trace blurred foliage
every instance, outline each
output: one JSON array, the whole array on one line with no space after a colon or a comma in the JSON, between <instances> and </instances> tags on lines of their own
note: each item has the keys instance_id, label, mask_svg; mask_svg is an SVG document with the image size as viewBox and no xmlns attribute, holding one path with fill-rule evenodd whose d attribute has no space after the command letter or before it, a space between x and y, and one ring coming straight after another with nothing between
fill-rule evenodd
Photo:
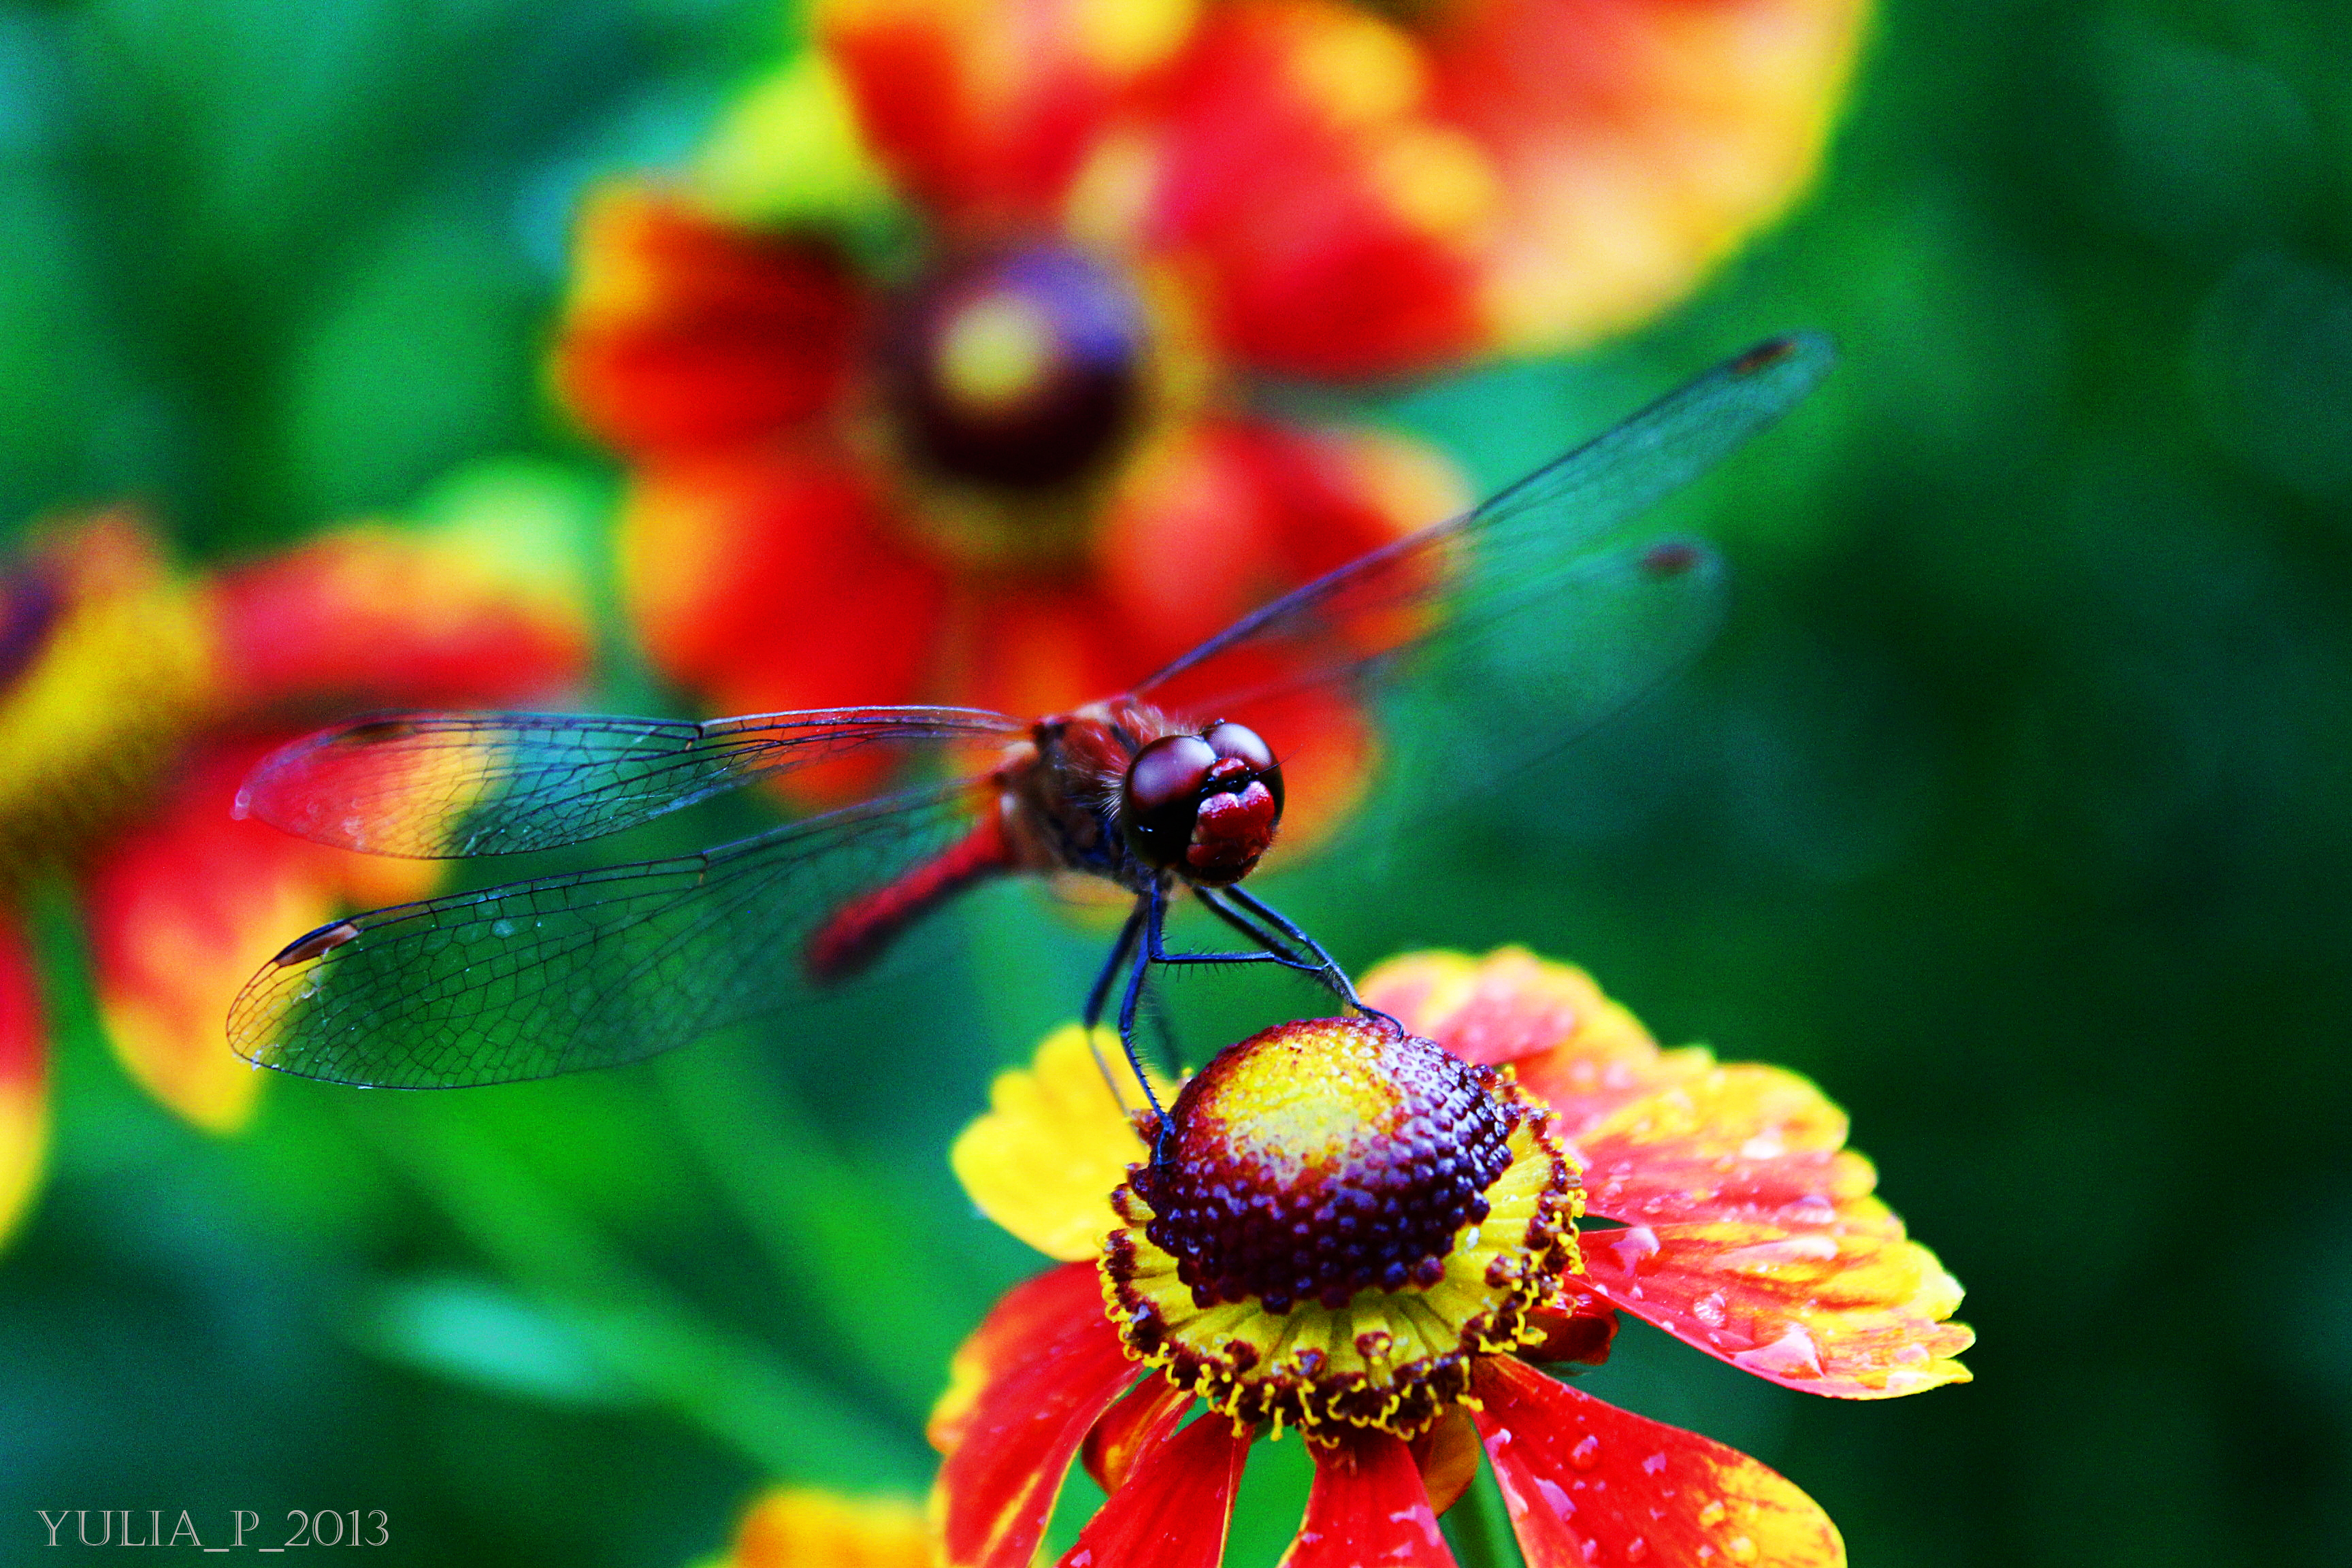
<instances>
[{"instance_id":1,"label":"blurred foliage","mask_svg":"<svg viewBox=\"0 0 2352 1568\"><path fill-rule=\"evenodd\" d=\"M1816 1494L1870 1564L2328 1563L2352 1500L2352 6L2336 0L1888 0L1849 122L1816 198L1687 310L1628 344L1402 394L1389 407L1496 484L1764 331L1822 325L1847 351L1831 387L1681 510L1730 550L1738 583L1727 632L1685 680L1538 774L1443 802L1371 882L1332 862L1269 889L1346 958L1517 941L1583 963L1667 1037L1800 1067L1850 1109L1895 1204L1969 1286L1975 1385L1877 1405L1802 1400L1632 1331L1596 1391L1756 1452ZM882 999L592 1079L446 1096L375 1096L275 1082L258 1130L227 1145L186 1131L131 1090L68 1002L51 1190L0 1268L0 1541L24 1541L33 1509L386 1509L399 1563L677 1564L709 1550L762 1476L916 1489L929 1474L919 1424L951 1345L1031 1259L971 1212L943 1172L943 1144L1006 1060L1075 1002L1097 938L1016 910L1008 888L961 921L963 959ZM769 6L725 0L15 1L0 26L0 517L130 494L148 500L193 557L251 548L355 510L403 505L460 462L514 452L594 464L549 412L538 369L572 196L589 172L677 156L780 33ZM1294 1521L1305 1471L1291 1443L1253 1464L1232 1561L1268 1563ZM1195 1055L1302 998L1223 978L1174 994ZM79 983L70 910L42 922L59 995ZM658 702L621 660L608 699Z\"/></svg>"}]
</instances>

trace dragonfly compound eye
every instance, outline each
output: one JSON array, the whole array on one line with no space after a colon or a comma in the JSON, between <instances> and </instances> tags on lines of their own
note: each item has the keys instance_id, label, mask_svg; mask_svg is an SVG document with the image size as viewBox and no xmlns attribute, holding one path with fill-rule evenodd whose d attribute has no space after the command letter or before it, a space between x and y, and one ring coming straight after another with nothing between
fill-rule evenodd
<instances>
[{"instance_id":1,"label":"dragonfly compound eye","mask_svg":"<svg viewBox=\"0 0 2352 1568\"><path fill-rule=\"evenodd\" d=\"M1149 864L1164 868L1181 863L1190 844L1208 775L1221 759L1207 741L1196 735L1166 736L1145 746L1129 764L1122 791L1121 823L1132 850Z\"/></svg>"}]
</instances>

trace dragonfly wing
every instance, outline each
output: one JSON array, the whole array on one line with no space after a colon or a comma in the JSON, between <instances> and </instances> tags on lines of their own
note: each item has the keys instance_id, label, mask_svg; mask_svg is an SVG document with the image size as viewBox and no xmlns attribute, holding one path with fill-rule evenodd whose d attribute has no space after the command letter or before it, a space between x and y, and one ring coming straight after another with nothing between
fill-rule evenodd
<instances>
[{"instance_id":1,"label":"dragonfly wing","mask_svg":"<svg viewBox=\"0 0 2352 1568\"><path fill-rule=\"evenodd\" d=\"M328 1081L394 1088L449 1088L542 1078L642 1059L810 994L801 965L810 933L844 901L935 857L970 833L983 794L967 783L920 789L785 826L698 855L537 879L386 908L328 926L293 944L247 983L229 1013L230 1045L254 1064Z\"/></svg>"},{"instance_id":2,"label":"dragonfly wing","mask_svg":"<svg viewBox=\"0 0 2352 1568\"><path fill-rule=\"evenodd\" d=\"M1477 617L1417 652L1413 680L1393 692L1385 727L1393 758L1382 794L1400 803L1500 785L1679 673L1706 647L1721 623L1727 579L1718 555L1696 542L1674 540L1592 552L1540 586L1484 603Z\"/></svg>"},{"instance_id":3,"label":"dragonfly wing","mask_svg":"<svg viewBox=\"0 0 2352 1568\"><path fill-rule=\"evenodd\" d=\"M238 794L236 811L313 841L383 855L439 858L542 849L611 834L751 782L879 748L908 748L1014 735L1025 726L1005 715L956 708L875 707L761 715L701 721L572 714L415 712L372 716L316 732L281 747L258 763Z\"/></svg>"},{"instance_id":4,"label":"dragonfly wing","mask_svg":"<svg viewBox=\"0 0 2352 1568\"><path fill-rule=\"evenodd\" d=\"M1183 710L1242 712L1246 698L1276 680L1295 686L1382 680L1412 661L1402 657L1434 638L1477 635L1481 627L1640 562L1627 526L1668 495L1696 479L1794 406L1824 376L1834 356L1825 337L1801 334L1769 341L1726 363L1464 514L1376 551L1261 608L1142 683L1136 693ZM1598 638L1584 638L1562 652L1602 651Z\"/></svg>"}]
</instances>

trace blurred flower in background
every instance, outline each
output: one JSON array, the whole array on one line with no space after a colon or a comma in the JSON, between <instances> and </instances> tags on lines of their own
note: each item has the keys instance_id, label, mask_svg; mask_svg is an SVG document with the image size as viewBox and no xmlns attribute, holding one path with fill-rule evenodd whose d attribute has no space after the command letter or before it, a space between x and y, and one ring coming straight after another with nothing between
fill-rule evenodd
<instances>
[{"instance_id":1,"label":"blurred flower in background","mask_svg":"<svg viewBox=\"0 0 2352 1568\"><path fill-rule=\"evenodd\" d=\"M1066 1561L1215 1564L1247 1448L1266 1425L1304 1431L1317 1471L1291 1563L1448 1562L1434 1521L1470 1485L1483 1444L1528 1561L1832 1564L1844 1559L1835 1527L1803 1492L1745 1455L1582 1395L1533 1365L1603 1362L1622 1310L1737 1367L1796 1390L1878 1399L1964 1380L1958 1286L1872 1194L1872 1165L1844 1147L1845 1118L1803 1079L1769 1066L1719 1066L1704 1047L1665 1051L1580 973L1507 948L1481 960L1439 952L1396 959L1366 976L1364 994L1424 1039L1361 1018L1282 1025L1223 1052L1182 1089L1170 1160L1150 1164L1075 1026L1046 1040L1031 1069L1008 1072L955 1150L956 1171L982 1211L1063 1264L1013 1289L963 1347L931 1426L944 1458L937 1489L949 1563L1009 1568L1029 1560L1074 1457L1110 1494ZM1615 1227L1579 1230L1586 1208Z\"/></svg>"},{"instance_id":2,"label":"blurred flower in background","mask_svg":"<svg viewBox=\"0 0 2352 1568\"><path fill-rule=\"evenodd\" d=\"M222 1026L234 992L281 942L345 907L418 897L439 875L433 867L325 848L230 815L238 781L266 750L322 720L375 707L509 703L560 695L583 679L591 646L573 555L545 525L526 479L485 470L446 491L435 527L373 522L340 527L274 555L193 577L174 570L146 522L128 509L60 520L35 531L0 572L0 1230L19 1215L39 1175L46 1125L46 1026L22 900L46 877L68 878L82 904L100 1023L121 1064L152 1095L194 1124L225 1132L249 1117L261 1079L226 1050Z\"/></svg>"},{"instance_id":3,"label":"blurred flower in background","mask_svg":"<svg viewBox=\"0 0 2352 1568\"><path fill-rule=\"evenodd\" d=\"M919 1506L898 1499L852 1499L814 1489L778 1487L761 1496L746 1511L729 1550L702 1568L930 1568L937 1560L931 1532Z\"/></svg>"},{"instance_id":4,"label":"blurred flower in background","mask_svg":"<svg viewBox=\"0 0 2352 1568\"><path fill-rule=\"evenodd\" d=\"M831 0L814 8L814 46L746 95L695 165L670 181L609 184L587 199L555 376L572 410L631 465L620 553L628 605L658 668L714 710L751 711L923 699L1047 712L1129 683L1265 599L1460 505L1462 487L1444 458L1397 435L1279 412L1253 390L1288 378L1365 390L1509 353L1575 344L1666 306L1804 184L1840 97L1862 20L1857 0L1556 0L1370 9L1306 0L1196 5L1181 0Z\"/></svg>"}]
</instances>

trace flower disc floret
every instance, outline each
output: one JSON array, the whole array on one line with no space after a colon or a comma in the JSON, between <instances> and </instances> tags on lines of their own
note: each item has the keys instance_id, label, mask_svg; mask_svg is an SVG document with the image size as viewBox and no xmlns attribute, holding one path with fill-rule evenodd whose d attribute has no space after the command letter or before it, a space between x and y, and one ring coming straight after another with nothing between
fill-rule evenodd
<instances>
[{"instance_id":1,"label":"flower disc floret","mask_svg":"<svg viewBox=\"0 0 2352 1568\"><path fill-rule=\"evenodd\" d=\"M1126 279L1072 247L1038 244L1004 251L954 257L915 284L899 300L882 370L887 399L908 454L927 469L950 479L1024 490L1055 486L1095 473L1118 456L1134 427L1144 395L1145 311Z\"/></svg>"},{"instance_id":2,"label":"flower disc floret","mask_svg":"<svg viewBox=\"0 0 2352 1568\"><path fill-rule=\"evenodd\" d=\"M1549 1132L1548 1113L1521 1094L1508 1074L1465 1064L1433 1043L1370 1019L1325 1019L1278 1026L1229 1049L1190 1082L1172 1109L1176 1134L1166 1160L1133 1168L1113 1204L1125 1226L1108 1239L1102 1266L1107 1301L1129 1349L1237 1422L1292 1423L1315 1435L1353 1426L1415 1436L1467 1391L1472 1360L1539 1340L1528 1316L1578 1265L1574 1225L1582 1202L1575 1167Z\"/></svg>"}]
</instances>

